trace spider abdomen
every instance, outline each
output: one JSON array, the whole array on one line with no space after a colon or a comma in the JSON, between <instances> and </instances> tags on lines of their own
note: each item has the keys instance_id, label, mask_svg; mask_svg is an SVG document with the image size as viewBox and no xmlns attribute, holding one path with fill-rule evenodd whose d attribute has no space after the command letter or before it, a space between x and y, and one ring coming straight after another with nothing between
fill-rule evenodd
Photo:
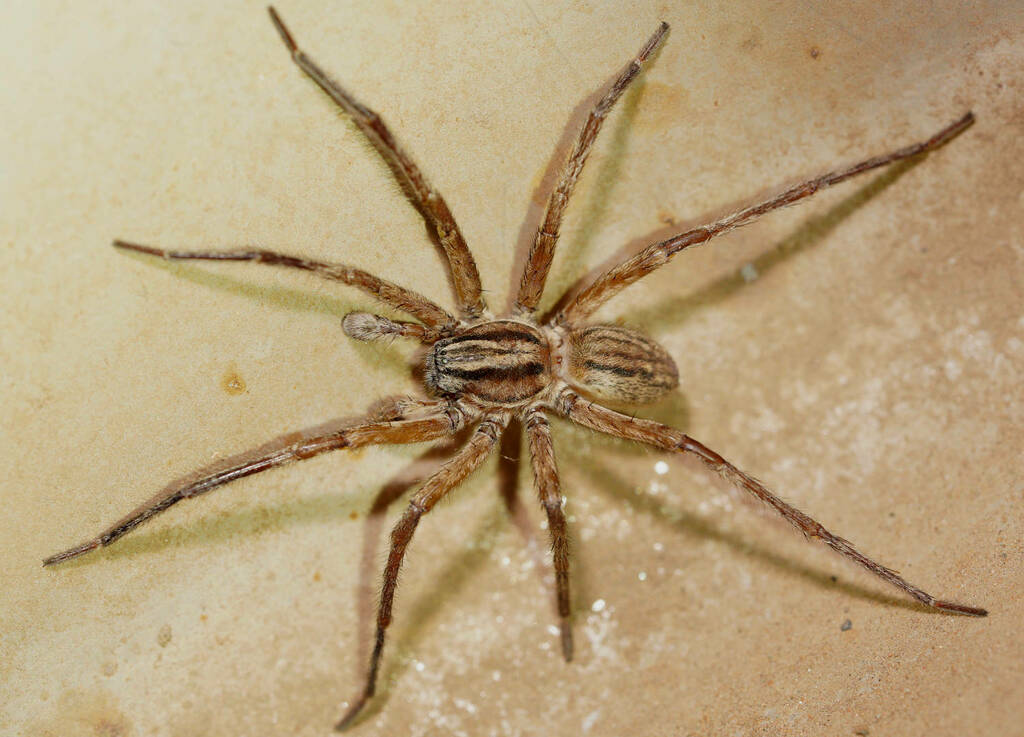
<instances>
[{"instance_id":1,"label":"spider abdomen","mask_svg":"<svg viewBox=\"0 0 1024 737\"><path fill-rule=\"evenodd\" d=\"M530 400L552 383L551 352L547 339L538 329L524 323L510 320L498 320L472 326L453 336L439 340L433 345L426 358L425 381L430 391L443 395L469 395L488 404L515 405Z\"/></svg>"},{"instance_id":2,"label":"spider abdomen","mask_svg":"<svg viewBox=\"0 0 1024 737\"><path fill-rule=\"evenodd\" d=\"M652 402L678 386L678 372L674 361L660 345L636 331L621 327L608 325L598 325L571 332L568 373L573 381L599 397L637 403Z\"/></svg>"}]
</instances>

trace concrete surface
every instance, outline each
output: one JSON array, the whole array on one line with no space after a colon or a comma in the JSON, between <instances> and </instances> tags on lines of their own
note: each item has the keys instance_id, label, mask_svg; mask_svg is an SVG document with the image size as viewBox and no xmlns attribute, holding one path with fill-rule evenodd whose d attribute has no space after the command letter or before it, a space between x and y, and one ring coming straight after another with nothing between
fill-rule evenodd
<instances>
[{"instance_id":1,"label":"concrete surface","mask_svg":"<svg viewBox=\"0 0 1024 737\"><path fill-rule=\"evenodd\" d=\"M697 467L558 423L555 433L573 535L576 662L559 658L545 536L526 467L520 472L520 510L509 518L493 461L420 526L403 579L383 668L384 688L353 735L1024 735L1022 406L1024 206L1023 15L1020 3L753 3L513 4L359 2L328 4L291 0L278 6L306 51L387 119L449 201L477 257L491 304L503 305L551 177L589 103L663 17L673 25L664 50L607 123L572 205L545 304L592 269L659 236L723 213L801 177L920 139L972 108L979 122L951 145L914 166L857 180L686 255L607 305L600 317L648 330L679 362L682 391L643 413L683 427L927 591L992 610L984 621L929 613L760 511ZM355 344L340 332L342 315L372 305L354 291L277 270L241 265L171 267L113 251L112 237L183 247L257 244L362 266L452 305L445 274L417 219L370 148L290 62L260 3L17 2L4 14L0 172L3 509L0 537L0 733L38 736L325 735L360 686L389 519L367 514L390 478L415 476L422 447L341 453L245 480L169 512L121 543L71 565L43 570L41 558L86 538L178 477L286 434L361 413L375 396L416 391L407 368L411 347Z\"/></svg>"}]
</instances>

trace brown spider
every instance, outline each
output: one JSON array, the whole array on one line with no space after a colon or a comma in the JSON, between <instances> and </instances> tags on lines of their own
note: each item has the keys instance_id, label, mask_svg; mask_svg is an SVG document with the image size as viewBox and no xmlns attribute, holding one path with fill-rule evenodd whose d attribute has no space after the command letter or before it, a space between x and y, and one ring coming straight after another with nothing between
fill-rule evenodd
<instances>
[{"instance_id":1,"label":"brown spider","mask_svg":"<svg viewBox=\"0 0 1024 737\"><path fill-rule=\"evenodd\" d=\"M113 542L181 500L197 496L236 479L333 450L376 444L414 443L447 438L470 425L473 430L464 446L419 488L392 533L377 616L376 637L364 689L336 727L346 729L373 695L400 568L419 520L481 464L513 417L526 426L536 487L549 521L564 658L572 659L568 543L560 489L547 413L554 413L592 429L669 451L695 454L705 465L774 509L808 537L814 537L927 606L958 614L985 616L986 610L937 599L863 554L698 441L671 427L617 412L584 398L581 394L625 402L651 402L678 386L677 366L663 348L637 331L610 325L587 325L587 318L610 297L668 262L677 253L858 174L931 151L955 137L975 121L971 112L924 141L804 182L765 201L649 246L607 271L565 304L550 321L540 323L535 314L552 260L564 211L604 119L669 30L663 22L589 114L549 200L545 216L529 252L512 314L495 319L485 305L475 261L448 207L376 113L353 98L300 49L272 6L269 15L296 64L353 119L391 168L403 190L434 231L449 263L461 318L457 318L423 296L347 265L324 263L267 250L172 251L115 240L114 246L170 259L248 261L297 268L359 288L420 322L398 322L370 313L348 313L342 326L351 338L370 341L389 335L413 338L427 346L423 380L432 399L393 400L351 427L299 442L220 471L147 502L91 540L45 559L44 566L66 561Z\"/></svg>"}]
</instances>

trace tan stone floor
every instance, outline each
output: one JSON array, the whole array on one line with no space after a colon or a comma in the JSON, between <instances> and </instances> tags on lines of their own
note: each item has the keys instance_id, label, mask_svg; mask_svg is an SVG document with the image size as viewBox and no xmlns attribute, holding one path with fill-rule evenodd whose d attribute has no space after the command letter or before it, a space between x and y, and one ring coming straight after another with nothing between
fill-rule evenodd
<instances>
[{"instance_id":1,"label":"tan stone floor","mask_svg":"<svg viewBox=\"0 0 1024 737\"><path fill-rule=\"evenodd\" d=\"M611 258L809 175L925 137L971 108L979 122L951 145L918 164L850 183L688 254L610 303L599 315L649 331L679 362L682 391L643 413L685 428L927 591L991 609L986 620L932 614L796 534L693 465L557 424L556 441L573 537L576 662L559 659L544 530L526 467L519 477L521 512L509 519L493 461L421 525L401 587L383 671L385 688L353 735L1024 735L1022 372L1024 361L1024 14L1019 3L673 3L468 3L281 0L280 10L307 51L387 119L449 201L476 255L491 304L503 306L553 173L589 103L663 17L673 25L665 48L606 124L569 213L547 300ZM342 315L372 304L353 291L291 273L245 265L171 267L113 251L113 236L178 247L256 244L359 265L452 305L445 274L417 219L370 148L291 63L259 2L55 2L8 7L0 31L0 321L0 436L5 471L0 477L0 733L38 737L325 735L360 685L387 526L367 513L380 490L424 451L413 447L337 454L243 481L170 512L116 546L61 568L43 570L40 559L91 535L178 476L296 430L361 413L375 396L414 391L408 345L358 345L340 332Z\"/></svg>"}]
</instances>

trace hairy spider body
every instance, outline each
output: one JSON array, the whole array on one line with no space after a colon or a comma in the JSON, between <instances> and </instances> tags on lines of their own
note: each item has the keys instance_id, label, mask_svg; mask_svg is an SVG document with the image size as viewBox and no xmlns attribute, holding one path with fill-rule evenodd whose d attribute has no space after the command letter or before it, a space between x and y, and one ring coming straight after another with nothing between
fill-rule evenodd
<instances>
[{"instance_id":1,"label":"hairy spider body","mask_svg":"<svg viewBox=\"0 0 1024 737\"><path fill-rule=\"evenodd\" d=\"M503 319L472 325L434 343L425 357L425 383L429 393L439 397L462 397L485 407L521 407L540 400L548 401L560 381L603 398L636 403L654 401L678 385L678 372L673 360L661 346L637 331L613 325L593 325L574 332L556 325L542 330L526 322L510 319Z\"/></svg>"},{"instance_id":2,"label":"hairy spider body","mask_svg":"<svg viewBox=\"0 0 1024 737\"><path fill-rule=\"evenodd\" d=\"M766 486L693 438L674 428L607 409L584 395L627 402L650 402L679 385L677 366L663 348L639 332L614 325L588 325L585 320L612 295L670 261L678 253L856 175L936 149L969 127L974 119L970 111L926 140L809 180L719 220L654 243L607 271L566 302L550 321L541 321L535 315L554 253L564 211L605 117L669 30L663 22L592 109L560 174L524 267L512 314L493 320L487 310L476 265L450 209L377 114L359 102L302 52L273 8L268 11L295 64L346 112L377 149L441 246L450 268L460 318L417 293L345 264L330 264L269 250L177 251L115 240L114 246L171 260L246 261L308 271L320 277L359 288L382 303L419 321L404 322L365 312L349 313L342 324L347 335L363 341L393 336L411 338L429 347L424 358L424 385L430 399L387 400L354 425L277 448L162 492L86 542L45 559L44 566L59 563L112 543L181 500L198 496L237 479L335 450L378 444L415 443L448 439L464 428L471 429L463 446L415 492L392 533L378 609L375 640L364 687L337 726L348 727L374 693L401 564L420 519L485 460L514 416L525 426L538 497L546 514L551 542L563 656L571 660L568 535L548 416L552 413L602 433L643 443L665 451L689 454L778 513L809 538L814 538L927 606L952 613L985 616L986 610L935 598L871 558L771 492Z\"/></svg>"},{"instance_id":3,"label":"hairy spider body","mask_svg":"<svg viewBox=\"0 0 1024 737\"><path fill-rule=\"evenodd\" d=\"M551 386L555 373L553 354L548 338L543 331L527 323L507 319L485 322L459 330L455 335L438 340L431 348L425 359L425 381L428 391L437 396L463 396L484 406L503 407L518 407L535 399Z\"/></svg>"},{"instance_id":4,"label":"hairy spider body","mask_svg":"<svg viewBox=\"0 0 1024 737\"><path fill-rule=\"evenodd\" d=\"M568 368L569 383L576 384L589 393L602 398L631 403L645 403L656 401L679 385L678 370L674 361L664 348L637 331L619 326L595 325L571 332L569 338L571 345Z\"/></svg>"}]
</instances>

